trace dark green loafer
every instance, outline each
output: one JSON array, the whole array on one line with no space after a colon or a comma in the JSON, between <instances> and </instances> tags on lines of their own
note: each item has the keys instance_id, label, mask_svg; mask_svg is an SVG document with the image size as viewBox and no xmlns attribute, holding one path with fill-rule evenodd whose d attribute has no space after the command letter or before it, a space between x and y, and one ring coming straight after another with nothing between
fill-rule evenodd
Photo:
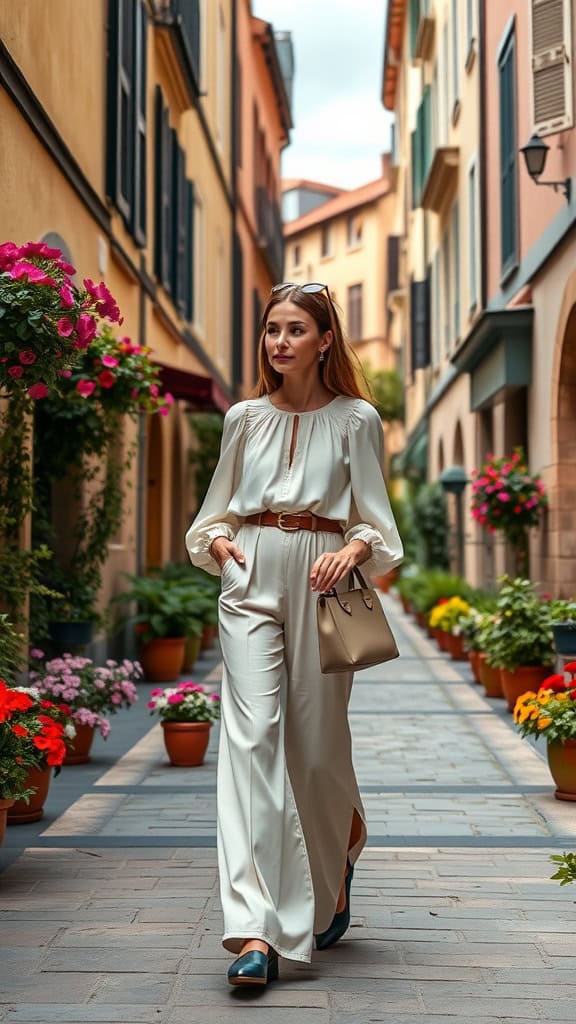
<instances>
[{"instance_id":1,"label":"dark green loafer","mask_svg":"<svg viewBox=\"0 0 576 1024\"><path fill-rule=\"evenodd\" d=\"M332 922L328 929L321 933L315 935L316 947L320 951L328 948L334 944L345 934L350 924L350 891L354 870L352 865L348 864L345 883L346 901L345 907L342 911L335 914Z\"/></svg>"},{"instance_id":2,"label":"dark green loafer","mask_svg":"<svg viewBox=\"0 0 576 1024\"><path fill-rule=\"evenodd\" d=\"M250 951L239 957L233 962L228 971L228 980L231 985L266 985L269 981L278 980L278 954L270 948L268 954L256 950Z\"/></svg>"}]
</instances>

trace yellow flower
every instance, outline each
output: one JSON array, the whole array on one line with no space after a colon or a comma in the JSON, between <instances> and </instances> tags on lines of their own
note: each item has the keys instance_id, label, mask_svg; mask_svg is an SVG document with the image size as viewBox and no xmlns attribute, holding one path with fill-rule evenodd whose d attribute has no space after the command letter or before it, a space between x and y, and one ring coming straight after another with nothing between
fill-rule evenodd
<instances>
[{"instance_id":1,"label":"yellow flower","mask_svg":"<svg viewBox=\"0 0 576 1024\"><path fill-rule=\"evenodd\" d=\"M540 712L538 708L534 707L530 712L529 714L530 720L534 720L538 718Z\"/></svg>"},{"instance_id":2,"label":"yellow flower","mask_svg":"<svg viewBox=\"0 0 576 1024\"><path fill-rule=\"evenodd\" d=\"M538 720L537 724L537 728L541 730L548 726L552 723L552 719L548 717L545 717Z\"/></svg>"},{"instance_id":3,"label":"yellow flower","mask_svg":"<svg viewBox=\"0 0 576 1024\"><path fill-rule=\"evenodd\" d=\"M552 691L545 691L540 693L538 698L540 705L544 705L549 703L553 696Z\"/></svg>"},{"instance_id":4,"label":"yellow flower","mask_svg":"<svg viewBox=\"0 0 576 1024\"><path fill-rule=\"evenodd\" d=\"M555 698L559 701L564 701L568 699L568 694L566 693L557 693Z\"/></svg>"}]
</instances>

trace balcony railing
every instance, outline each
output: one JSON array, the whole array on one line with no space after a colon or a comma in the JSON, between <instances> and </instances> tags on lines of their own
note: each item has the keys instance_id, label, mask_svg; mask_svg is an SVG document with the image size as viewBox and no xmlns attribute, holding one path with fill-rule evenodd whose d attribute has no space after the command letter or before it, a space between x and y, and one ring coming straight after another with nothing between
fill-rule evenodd
<instances>
[{"instance_id":1,"label":"balcony railing","mask_svg":"<svg viewBox=\"0 0 576 1024\"><path fill-rule=\"evenodd\" d=\"M258 237L258 245L268 265L271 274L275 281L281 281L283 266L283 228L279 204L271 198L266 188L260 186L255 189L255 202Z\"/></svg>"}]
</instances>

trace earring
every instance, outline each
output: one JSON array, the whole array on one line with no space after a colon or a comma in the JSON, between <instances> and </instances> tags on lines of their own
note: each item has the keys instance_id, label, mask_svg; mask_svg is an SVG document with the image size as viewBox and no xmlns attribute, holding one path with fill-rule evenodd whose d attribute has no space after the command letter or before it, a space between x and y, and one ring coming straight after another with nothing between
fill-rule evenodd
<instances>
[{"instance_id":1,"label":"earring","mask_svg":"<svg viewBox=\"0 0 576 1024\"><path fill-rule=\"evenodd\" d=\"M319 362L323 362L325 357L324 358L324 353L321 349L319 357Z\"/></svg>"}]
</instances>

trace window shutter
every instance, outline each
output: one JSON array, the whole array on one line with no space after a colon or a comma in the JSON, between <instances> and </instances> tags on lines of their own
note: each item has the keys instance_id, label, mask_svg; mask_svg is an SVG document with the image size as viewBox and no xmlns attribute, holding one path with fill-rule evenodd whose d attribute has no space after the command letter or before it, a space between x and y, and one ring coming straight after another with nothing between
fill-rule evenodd
<instances>
[{"instance_id":1,"label":"window shutter","mask_svg":"<svg viewBox=\"0 0 576 1024\"><path fill-rule=\"evenodd\" d=\"M171 202L171 242L170 275L174 302L180 312L184 315L186 307L186 238L187 234L186 213L186 187L185 154L179 145L176 131L171 128L172 179Z\"/></svg>"},{"instance_id":2,"label":"window shutter","mask_svg":"<svg viewBox=\"0 0 576 1024\"><path fill-rule=\"evenodd\" d=\"M171 137L167 109L164 105L161 89L157 85L156 94L155 129L156 159L155 220L155 271L159 280L166 290L171 294L171 269L172 235L171 202L172 176L171 168L172 162Z\"/></svg>"},{"instance_id":3,"label":"window shutter","mask_svg":"<svg viewBox=\"0 0 576 1024\"><path fill-rule=\"evenodd\" d=\"M400 236L388 236L387 243L387 293L395 292L399 287L399 272L400 250Z\"/></svg>"},{"instance_id":4,"label":"window shutter","mask_svg":"<svg viewBox=\"0 0 576 1024\"><path fill-rule=\"evenodd\" d=\"M237 389L242 384L243 372L243 332L244 286L243 251L238 233L234 232L233 247L233 290L232 313L233 318L232 329L233 346L232 355L232 368L233 384Z\"/></svg>"},{"instance_id":5,"label":"window shutter","mask_svg":"<svg viewBox=\"0 0 576 1024\"><path fill-rule=\"evenodd\" d=\"M459 206L457 201L453 209L453 254L454 266L453 321L453 338L455 344L460 336L460 227Z\"/></svg>"},{"instance_id":6,"label":"window shutter","mask_svg":"<svg viewBox=\"0 0 576 1024\"><path fill-rule=\"evenodd\" d=\"M186 308L185 312L186 318L189 322L193 322L194 318L194 304L195 296L194 292L195 278L194 255L195 242L194 239L194 214L195 208L194 185L192 181L186 181L186 246L185 269L186 293Z\"/></svg>"},{"instance_id":7,"label":"window shutter","mask_svg":"<svg viewBox=\"0 0 576 1024\"><path fill-rule=\"evenodd\" d=\"M411 324L412 372L427 367L430 363L430 328L429 305L429 278L421 281L411 281Z\"/></svg>"},{"instance_id":8,"label":"window shutter","mask_svg":"<svg viewBox=\"0 0 576 1024\"><path fill-rule=\"evenodd\" d=\"M132 213L131 228L137 243L145 246L147 221L146 211L147 195L146 125L147 91L147 15L145 5L139 0L135 10L135 52L133 100L134 104L134 160Z\"/></svg>"},{"instance_id":9,"label":"window shutter","mask_svg":"<svg viewBox=\"0 0 576 1024\"><path fill-rule=\"evenodd\" d=\"M573 96L571 0L531 0L533 113L534 132L540 136L552 134L573 126Z\"/></svg>"},{"instance_id":10,"label":"window shutter","mask_svg":"<svg viewBox=\"0 0 576 1024\"><path fill-rule=\"evenodd\" d=\"M512 34L501 58L499 66L500 110L501 237L501 267L503 274L515 264L517 256L517 148L516 108L515 89L515 39Z\"/></svg>"},{"instance_id":11,"label":"window shutter","mask_svg":"<svg viewBox=\"0 0 576 1024\"><path fill-rule=\"evenodd\" d=\"M108 76L109 110L108 133L108 193L128 223L131 219L131 208L133 193L133 127L134 121L133 98L133 84L135 47L134 32L134 0L109 0L109 55Z\"/></svg>"}]
</instances>

